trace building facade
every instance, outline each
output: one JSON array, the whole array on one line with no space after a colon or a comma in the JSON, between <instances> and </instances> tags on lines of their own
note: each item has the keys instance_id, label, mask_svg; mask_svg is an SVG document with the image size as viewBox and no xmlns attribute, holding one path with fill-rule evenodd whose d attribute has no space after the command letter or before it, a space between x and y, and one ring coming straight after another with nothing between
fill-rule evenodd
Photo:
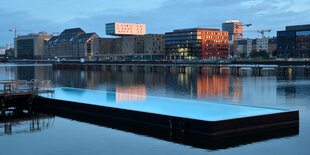
<instances>
[{"instance_id":1,"label":"building facade","mask_svg":"<svg viewBox=\"0 0 310 155\"><path fill-rule=\"evenodd\" d=\"M83 58L92 59L94 56L97 48L94 40L100 37L95 33L85 33L82 29L78 28L73 28L75 29L67 29L62 32L59 36L55 36L51 38L48 42L45 43L44 48L44 58L54 58L75 59L79 59Z\"/></svg>"},{"instance_id":2,"label":"building facade","mask_svg":"<svg viewBox=\"0 0 310 155\"><path fill-rule=\"evenodd\" d=\"M256 49L256 39L248 39L247 42L247 52L246 52L248 56L250 53L250 52ZM254 46L255 44L255 48Z\"/></svg>"},{"instance_id":3,"label":"building facade","mask_svg":"<svg viewBox=\"0 0 310 155\"><path fill-rule=\"evenodd\" d=\"M106 24L106 34L109 35L123 36L130 35L145 35L146 33L146 25L144 24L125 23L119 23L115 22L117 23L110 23Z\"/></svg>"},{"instance_id":4,"label":"building facade","mask_svg":"<svg viewBox=\"0 0 310 155\"><path fill-rule=\"evenodd\" d=\"M144 53L144 43L145 35L134 35L132 36L126 36L122 37L122 54L125 56L136 56Z\"/></svg>"},{"instance_id":5,"label":"building facade","mask_svg":"<svg viewBox=\"0 0 310 155\"><path fill-rule=\"evenodd\" d=\"M41 32L37 34L31 34L19 36L15 38L14 39L14 56L15 58L24 59L39 59L43 58L44 52L44 44L53 37L51 36L53 35L48 34L45 32Z\"/></svg>"},{"instance_id":6,"label":"building facade","mask_svg":"<svg viewBox=\"0 0 310 155\"><path fill-rule=\"evenodd\" d=\"M247 39L238 40L234 40L234 55L235 57L239 57L241 53L247 53L248 57L252 51L260 51L264 50L265 51L270 55L276 50L277 50L277 38L275 37L267 37L265 38Z\"/></svg>"},{"instance_id":7,"label":"building facade","mask_svg":"<svg viewBox=\"0 0 310 155\"><path fill-rule=\"evenodd\" d=\"M4 47L0 47L0 62L6 60L6 49Z\"/></svg>"},{"instance_id":8,"label":"building facade","mask_svg":"<svg viewBox=\"0 0 310 155\"><path fill-rule=\"evenodd\" d=\"M139 35L123 36L120 38L103 38L97 39L98 45L99 48L97 53L96 51L95 57L99 60L160 60L164 58L165 45L164 34L148 34L144 35Z\"/></svg>"},{"instance_id":9,"label":"building facade","mask_svg":"<svg viewBox=\"0 0 310 155\"><path fill-rule=\"evenodd\" d=\"M256 41L256 51L263 51L270 52L267 50L269 50L268 46L269 40L270 39L272 38L257 38Z\"/></svg>"},{"instance_id":10,"label":"building facade","mask_svg":"<svg viewBox=\"0 0 310 155\"><path fill-rule=\"evenodd\" d=\"M277 39L278 38L274 37L268 40L268 51L267 51L269 55L273 55L273 51L274 53L277 49Z\"/></svg>"},{"instance_id":11,"label":"building facade","mask_svg":"<svg viewBox=\"0 0 310 155\"><path fill-rule=\"evenodd\" d=\"M240 55L242 53L247 53L248 47L247 49L248 44L247 40L238 40L237 52L239 52L234 54Z\"/></svg>"},{"instance_id":12,"label":"building facade","mask_svg":"<svg viewBox=\"0 0 310 155\"><path fill-rule=\"evenodd\" d=\"M289 26L286 27L286 30L277 32L277 57L280 58L286 58L284 59L291 58L310 58L310 23L309 25L305 25Z\"/></svg>"},{"instance_id":13,"label":"building facade","mask_svg":"<svg viewBox=\"0 0 310 155\"><path fill-rule=\"evenodd\" d=\"M162 59L164 58L165 50L165 35L163 34L147 34L146 36L145 34L144 47L144 51L145 55L149 55L153 57L153 61L155 59Z\"/></svg>"},{"instance_id":14,"label":"building facade","mask_svg":"<svg viewBox=\"0 0 310 155\"><path fill-rule=\"evenodd\" d=\"M174 30L173 32L169 32L165 33L165 53L167 59L194 59L198 60L205 59L226 59L229 55L229 48L228 31L221 31L218 29L216 29L192 28L194 29L186 29Z\"/></svg>"},{"instance_id":15,"label":"building facade","mask_svg":"<svg viewBox=\"0 0 310 155\"><path fill-rule=\"evenodd\" d=\"M121 60L122 58L122 38L98 38L96 39L95 40L95 44L97 44L95 47L97 48L95 54L95 58L96 56L97 60Z\"/></svg>"}]
</instances>

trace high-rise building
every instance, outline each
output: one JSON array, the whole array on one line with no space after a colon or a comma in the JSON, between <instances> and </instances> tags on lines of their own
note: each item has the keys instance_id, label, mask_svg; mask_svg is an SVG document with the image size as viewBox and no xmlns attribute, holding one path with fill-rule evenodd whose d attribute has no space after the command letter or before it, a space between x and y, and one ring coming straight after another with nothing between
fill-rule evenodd
<instances>
[{"instance_id":1,"label":"high-rise building","mask_svg":"<svg viewBox=\"0 0 310 155\"><path fill-rule=\"evenodd\" d=\"M94 40L100 37L95 33L85 33L82 29L78 28L75 28L71 29L67 29L62 32L59 36L55 36L53 37L47 42L46 43L44 47L44 57L47 58L53 58L58 57L56 58L76 59L85 58L92 59L94 56L96 48L96 45Z\"/></svg>"},{"instance_id":2,"label":"high-rise building","mask_svg":"<svg viewBox=\"0 0 310 155\"><path fill-rule=\"evenodd\" d=\"M173 32L169 32L165 33L165 52L167 59L194 59L198 60L205 59L226 59L229 55L229 48L228 31L221 31L218 29L194 28L191 29L184 29L174 30Z\"/></svg>"},{"instance_id":3,"label":"high-rise building","mask_svg":"<svg viewBox=\"0 0 310 155\"><path fill-rule=\"evenodd\" d=\"M286 25L286 30L277 32L277 57L280 58L310 58L310 24L308 25L287 26Z\"/></svg>"},{"instance_id":4,"label":"high-rise building","mask_svg":"<svg viewBox=\"0 0 310 155\"><path fill-rule=\"evenodd\" d=\"M106 34L109 35L123 36L130 35L142 35L146 34L146 25L144 24L125 23L119 23L115 22L117 23L110 23L106 24Z\"/></svg>"},{"instance_id":5,"label":"high-rise building","mask_svg":"<svg viewBox=\"0 0 310 155\"><path fill-rule=\"evenodd\" d=\"M164 40L164 34L146 34L146 24L120 23L107 23L106 26L106 34L108 35L121 36L121 38L101 38L102 40L100 44L100 48L98 53L99 59L106 59L121 60L119 59L126 60L159 60L164 58L164 51L165 47Z\"/></svg>"},{"instance_id":6,"label":"high-rise building","mask_svg":"<svg viewBox=\"0 0 310 155\"><path fill-rule=\"evenodd\" d=\"M243 23L242 23L237 20L229 20L222 24L222 31L228 31L229 33L229 40L233 41L234 40L242 39L243 37Z\"/></svg>"},{"instance_id":7,"label":"high-rise building","mask_svg":"<svg viewBox=\"0 0 310 155\"><path fill-rule=\"evenodd\" d=\"M15 38L14 39L14 56L15 58L26 59L39 59L43 58L44 44L45 43L51 38L52 38L52 35L48 34L45 32L41 32L37 34L36 33L32 33L27 35L22 35Z\"/></svg>"}]
</instances>

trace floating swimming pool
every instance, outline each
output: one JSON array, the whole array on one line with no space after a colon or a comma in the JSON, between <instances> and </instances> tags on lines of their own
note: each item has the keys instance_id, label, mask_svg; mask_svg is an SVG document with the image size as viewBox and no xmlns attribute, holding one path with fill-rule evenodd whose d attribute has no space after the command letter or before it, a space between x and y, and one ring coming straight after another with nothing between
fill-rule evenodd
<instances>
[{"instance_id":1,"label":"floating swimming pool","mask_svg":"<svg viewBox=\"0 0 310 155\"><path fill-rule=\"evenodd\" d=\"M123 119L156 125L164 127L176 129L184 131L194 132L212 135L224 134L236 131L246 131L256 129L284 128L287 126L298 126L299 118L298 111L294 111L282 109L266 108L229 104L191 100L150 96L138 94L140 95L122 93L72 88L56 88L54 97L43 95L39 103L49 106L53 106L103 115L115 118Z\"/></svg>"}]
</instances>

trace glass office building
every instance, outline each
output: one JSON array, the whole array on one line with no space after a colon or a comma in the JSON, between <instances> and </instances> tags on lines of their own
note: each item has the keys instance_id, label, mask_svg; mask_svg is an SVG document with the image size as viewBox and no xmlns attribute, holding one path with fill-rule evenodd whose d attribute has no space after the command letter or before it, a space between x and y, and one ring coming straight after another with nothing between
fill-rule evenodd
<instances>
[{"instance_id":1,"label":"glass office building","mask_svg":"<svg viewBox=\"0 0 310 155\"><path fill-rule=\"evenodd\" d=\"M173 32L169 32L165 33L165 54L167 59L186 59L190 60L193 59L197 60L206 59L226 59L229 54L229 48L228 31L221 31L217 29L191 28L193 29L186 29L174 30Z\"/></svg>"},{"instance_id":2,"label":"glass office building","mask_svg":"<svg viewBox=\"0 0 310 155\"><path fill-rule=\"evenodd\" d=\"M278 58L286 58L284 59L291 58L310 58L310 25L300 25L296 26L287 26L285 31L278 31L277 34L277 54Z\"/></svg>"},{"instance_id":3,"label":"glass office building","mask_svg":"<svg viewBox=\"0 0 310 155\"><path fill-rule=\"evenodd\" d=\"M228 31L229 33L229 40L235 40L242 39L243 37L243 23L242 23L237 20L229 20L222 24L222 30L224 31Z\"/></svg>"},{"instance_id":4,"label":"glass office building","mask_svg":"<svg viewBox=\"0 0 310 155\"><path fill-rule=\"evenodd\" d=\"M296 34L296 53L300 56L298 57L305 58L310 58L310 30L306 31L297 31Z\"/></svg>"},{"instance_id":5,"label":"glass office building","mask_svg":"<svg viewBox=\"0 0 310 155\"><path fill-rule=\"evenodd\" d=\"M18 56L19 58L32 59L34 58L34 39L24 39L22 40L18 40L17 43L19 46L18 45L17 49L19 52L18 51Z\"/></svg>"}]
</instances>

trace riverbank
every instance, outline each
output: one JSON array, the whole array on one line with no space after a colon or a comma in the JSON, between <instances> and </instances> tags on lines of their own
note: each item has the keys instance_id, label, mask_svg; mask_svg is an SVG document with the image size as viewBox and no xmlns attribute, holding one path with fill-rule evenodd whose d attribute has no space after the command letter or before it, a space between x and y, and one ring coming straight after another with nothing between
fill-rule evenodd
<instances>
[{"instance_id":1,"label":"riverbank","mask_svg":"<svg viewBox=\"0 0 310 155\"><path fill-rule=\"evenodd\" d=\"M3 63L52 63L50 64L57 63L78 63L99 64L155 64L153 65L160 64L191 64L195 65L195 64L199 65L206 64L247 64L256 65L254 64L261 65L310 65L310 61L297 61L273 60L235 60L215 61L197 61L177 60L172 60L150 61L88 61L82 62L78 60L64 60L60 61L42 60L7 60L9 61Z\"/></svg>"}]
</instances>

